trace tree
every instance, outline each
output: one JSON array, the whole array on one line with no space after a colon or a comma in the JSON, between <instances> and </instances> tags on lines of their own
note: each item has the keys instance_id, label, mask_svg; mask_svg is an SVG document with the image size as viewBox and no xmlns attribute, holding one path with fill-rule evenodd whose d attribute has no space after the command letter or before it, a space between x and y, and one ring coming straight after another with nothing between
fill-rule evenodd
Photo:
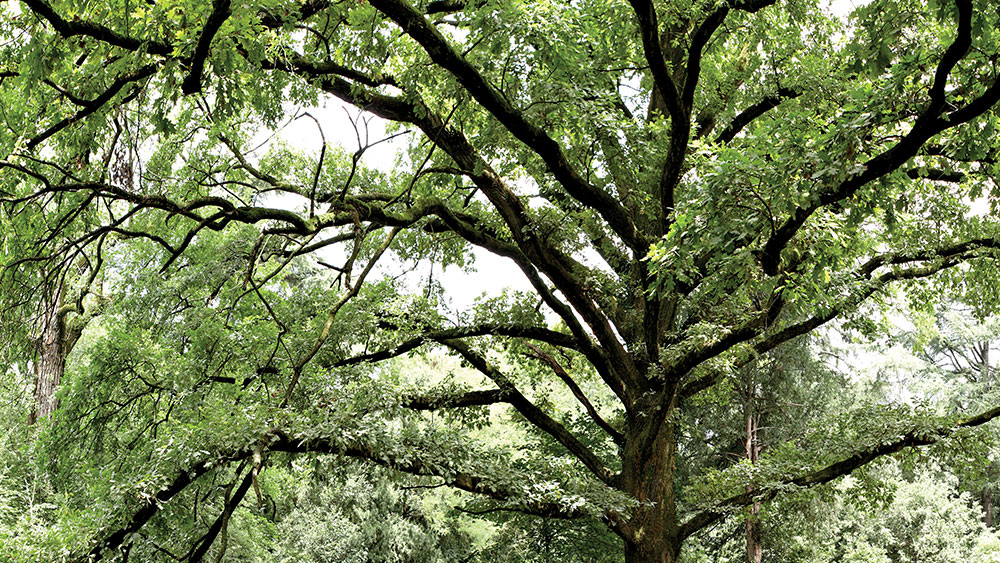
<instances>
[{"instance_id":1,"label":"tree","mask_svg":"<svg viewBox=\"0 0 1000 563\"><path fill-rule=\"evenodd\" d=\"M944 389L931 388L929 394L949 411L961 412L991 404L994 400L993 373L996 368L991 363L991 352L999 329L996 318L976 319L974 310L957 303L950 303L948 307L937 310L932 314L915 314L917 325L912 333L904 335L903 341L926 366L922 379L931 380L944 378ZM978 493L986 528L993 528L994 520L993 461L987 458L976 468L967 468L967 472L976 475L975 481L983 483Z\"/></svg>"},{"instance_id":2,"label":"tree","mask_svg":"<svg viewBox=\"0 0 1000 563\"><path fill-rule=\"evenodd\" d=\"M807 1L609 2L562 4L437 0L190 2L56 2L25 0L0 22L3 130L0 140L3 306L9 318L34 317L53 282L83 263L84 277L106 273L106 291L118 305L104 315L103 334L78 362L51 434L55 478L102 502L64 501L86 515L75 522L97 537L83 549L92 558L164 557L148 537L159 519L185 523L182 552L206 554L228 521L245 493L271 460L324 453L360 458L478 495L479 510L511 510L553 518L597 518L622 539L625 561L676 562L686 538L731 513L795 489L827 483L883 456L966 432L1000 415L997 409L950 418L877 404L760 456L754 470L707 471L678 491L675 477L688 461L678 448L676 421L692 398L716 391L758 358L837 319L870 331L865 307L900 286L919 298L960 290L988 303L996 296L997 221L971 200L996 208L997 9L980 3L878 0L856 10L849 25ZM470 264L478 251L502 256L530 283L531 292L482 301L471 311L449 311L444 286L414 294L391 275L392 257L439 269ZM391 137L370 139L361 120L349 134L357 149L321 145L317 154L275 143L258 152L259 140L304 106L311 117L331 97L387 122ZM479 380L382 380L391 359L435 346L445 348L482 376ZM506 405L520 426L511 435L482 440L482 406ZM212 488L216 519L185 517L192 486L221 479L231 485ZM365 156L389 138L403 151L391 171L372 167Z\"/></svg>"}]
</instances>

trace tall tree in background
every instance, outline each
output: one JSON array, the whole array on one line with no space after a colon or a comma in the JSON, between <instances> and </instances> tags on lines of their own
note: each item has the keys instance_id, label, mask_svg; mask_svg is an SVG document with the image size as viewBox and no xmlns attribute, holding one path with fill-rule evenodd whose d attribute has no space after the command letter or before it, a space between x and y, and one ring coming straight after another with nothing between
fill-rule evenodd
<instances>
[{"instance_id":1,"label":"tall tree in background","mask_svg":"<svg viewBox=\"0 0 1000 563\"><path fill-rule=\"evenodd\" d=\"M798 0L539 3L290 0L111 2L25 0L0 20L2 303L9 316L43 308L45 280L84 262L89 277L104 271L117 301L66 396L65 422L52 428L61 456L54 469L73 483L100 472L86 498L116 498L116 503L73 501L92 518L73 522L96 537L80 557L164 558L156 519L187 523L191 533L172 536L177 552L203 557L212 547L269 460L326 453L361 458L480 496L478 510L514 510L548 518L599 519L621 538L626 562L675 562L686 539L732 513L793 489L823 484L903 448L931 444L992 420L1000 409L942 419L896 407L865 410L762 456L749 473L745 464L700 474L679 447L677 421L689 401L718 392L759 357L838 318L865 330L868 305L899 284L927 295L959 289L996 302L1000 223L981 208L994 206L1000 12L993 3L878 0L858 9L848 26L813 2ZM322 146L316 154L260 140L303 106L311 117L331 97L384 120L404 152L390 172L371 168L366 158L377 143L362 126L347 131L353 149ZM413 293L392 275L393 258L441 267L467 265L475 250L503 257L532 290L451 311L440 287ZM391 359L431 346L444 347L481 375L471 382L382 380ZM474 408L506 404L532 449L484 439ZM201 479L221 480L207 531L181 507ZM575 403L552 400L555 385ZM119 482L147 484L129 495Z\"/></svg>"},{"instance_id":2,"label":"tall tree in background","mask_svg":"<svg viewBox=\"0 0 1000 563\"><path fill-rule=\"evenodd\" d=\"M927 363L929 371L933 374L941 374L945 379L946 388L937 393L933 399L944 404L947 411L958 412L991 404L995 400L994 385L995 366L991 362L991 353L1000 337L1000 323L995 317L976 319L975 310L961 304L952 302L936 310L933 315L920 315L915 330L905 336L904 340L917 357ZM983 485L979 492L980 502L984 521L989 529L993 527L995 518L993 484L994 463L987 459L981 470Z\"/></svg>"}]
</instances>

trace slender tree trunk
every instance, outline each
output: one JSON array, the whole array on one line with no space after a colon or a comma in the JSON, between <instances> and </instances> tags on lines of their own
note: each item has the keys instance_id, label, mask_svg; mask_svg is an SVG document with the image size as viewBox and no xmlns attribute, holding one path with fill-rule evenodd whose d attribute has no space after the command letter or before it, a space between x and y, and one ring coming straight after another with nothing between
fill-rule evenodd
<instances>
[{"instance_id":1,"label":"slender tree trunk","mask_svg":"<svg viewBox=\"0 0 1000 563\"><path fill-rule=\"evenodd\" d=\"M994 524L994 511L993 492L988 484L982 489L980 501L983 513L983 517L986 527L992 529ZM987 471L987 480L989 479L991 472Z\"/></svg>"},{"instance_id":2,"label":"slender tree trunk","mask_svg":"<svg viewBox=\"0 0 1000 563\"><path fill-rule=\"evenodd\" d=\"M652 417L639 415L631 426L624 448L622 482L623 489L642 504L623 528L625 539L625 563L675 563L679 555L681 543L675 505L674 480L676 447L673 424L669 422L654 429L650 424L643 425L643 421ZM651 443L648 448L643 445Z\"/></svg>"},{"instance_id":3,"label":"slender tree trunk","mask_svg":"<svg viewBox=\"0 0 1000 563\"><path fill-rule=\"evenodd\" d=\"M984 522L987 528L993 529L994 521L994 511L993 492L991 488L990 480L993 472L992 462L987 461L985 484L980 493L980 499ZM989 353L990 347L990 342L986 341L981 344L981 350L980 357L981 361L980 372L980 376L983 386L984 393L989 393L992 385L991 376L991 370Z\"/></svg>"},{"instance_id":4,"label":"slender tree trunk","mask_svg":"<svg viewBox=\"0 0 1000 563\"><path fill-rule=\"evenodd\" d=\"M747 563L761 563L762 557L762 545L760 539L760 523L757 518L760 508L760 503L755 503L750 507L749 514L745 519L746 539L746 555ZM751 403L750 413L747 415L745 451L746 455L751 464L755 464L759 458L759 444L757 438L757 433L759 422L759 418L753 411ZM751 402L754 396L751 395Z\"/></svg>"}]
</instances>

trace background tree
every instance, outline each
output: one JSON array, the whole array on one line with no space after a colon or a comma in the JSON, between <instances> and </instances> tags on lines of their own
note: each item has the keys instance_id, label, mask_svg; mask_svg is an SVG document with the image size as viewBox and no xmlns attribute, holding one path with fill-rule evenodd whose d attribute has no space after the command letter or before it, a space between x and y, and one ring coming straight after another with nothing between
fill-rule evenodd
<instances>
[{"instance_id":1,"label":"background tree","mask_svg":"<svg viewBox=\"0 0 1000 563\"><path fill-rule=\"evenodd\" d=\"M866 405L776 447L751 464L699 470L678 443L678 422L692 400L726 385L761 356L838 318L866 328L860 308L899 284L924 297L957 289L995 303L997 234L994 192L998 10L982 3L878 0L856 10L850 26L809 1L654 2L521 5L503 2L307 1L100 3L25 0L0 22L3 130L0 136L4 310L29 319L52 294L43 283L84 261L94 276L103 271L114 301L79 360L45 445L64 517L47 541L85 559L225 556L226 525L272 463L325 453L357 458L466 491L474 508L602 522L621 539L625 561L676 562L686 539L732 513L787 492L827 483L881 457L969 432L1000 414L998 409L949 417L901 405ZM351 150L323 144L315 154L266 139L302 106L312 112L332 97L384 120L401 153L392 169L373 168L365 158L384 142L355 120ZM477 252L501 256L531 287L457 310L422 272L470 264ZM387 373L389 359L440 346L479 374L416 380ZM485 440L484 406L518 421ZM181 522L168 548L156 530ZM324 136L336 125L317 118ZM400 275L399 261L420 266Z\"/></svg>"}]
</instances>

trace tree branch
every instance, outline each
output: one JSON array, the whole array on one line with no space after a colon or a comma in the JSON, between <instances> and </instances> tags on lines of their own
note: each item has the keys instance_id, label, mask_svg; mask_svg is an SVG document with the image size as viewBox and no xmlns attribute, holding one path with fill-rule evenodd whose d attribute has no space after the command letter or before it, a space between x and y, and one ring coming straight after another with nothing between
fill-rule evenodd
<instances>
[{"instance_id":1,"label":"tree branch","mask_svg":"<svg viewBox=\"0 0 1000 563\"><path fill-rule=\"evenodd\" d=\"M966 122L980 115L995 105L1000 98L1000 80L996 80L980 97L942 118L941 114L945 110L944 89L949 72L967 51L971 43L972 0L955 0L958 11L957 36L943 56L935 73L935 79L930 91L930 102L926 109L918 116L911 129L897 144L865 162L860 171L850 176L835 188L824 191L813 202L797 208L792 213L766 242L760 252L759 257L763 271L769 275L777 275L782 251L809 217L819 208L833 204L851 196L863 186L896 170L919 152L920 148L930 139L941 132Z\"/></svg>"},{"instance_id":2,"label":"tree branch","mask_svg":"<svg viewBox=\"0 0 1000 563\"><path fill-rule=\"evenodd\" d=\"M576 382L562 366L552 357L529 343L524 345L532 351L530 355L539 359L546 363L557 375L571 391L574 396L585 409L592 420L609 435L616 444L620 446L624 444L625 438L623 434L604 420Z\"/></svg>"},{"instance_id":3,"label":"tree branch","mask_svg":"<svg viewBox=\"0 0 1000 563\"><path fill-rule=\"evenodd\" d=\"M115 80L102 94L86 104L82 109L72 116L61 120L27 142L26 146L28 150L32 150L45 140L72 124L80 121L97 111L110 101L128 84L140 81L154 74L158 67L154 65L146 65L131 73L122 76Z\"/></svg>"},{"instance_id":4,"label":"tree branch","mask_svg":"<svg viewBox=\"0 0 1000 563\"><path fill-rule=\"evenodd\" d=\"M775 95L768 96L736 115L727 127L716 137L714 142L718 144L723 144L731 142L736 136L741 131L754 120L777 106L785 100L793 99L801 96L801 92L788 88L779 88Z\"/></svg>"},{"instance_id":5,"label":"tree branch","mask_svg":"<svg viewBox=\"0 0 1000 563\"><path fill-rule=\"evenodd\" d=\"M61 16L44 0L23 0L23 3L29 7L35 13L48 21L57 32L64 37L70 37L78 35L88 36L98 40L133 52L143 50L148 53L164 57L171 57L174 48L166 42L146 39L138 39L120 34L103 25L81 20L68 21Z\"/></svg>"},{"instance_id":6,"label":"tree branch","mask_svg":"<svg viewBox=\"0 0 1000 563\"><path fill-rule=\"evenodd\" d=\"M481 355L470 348L466 343L459 340L447 340L442 343L456 351L470 364L494 382L505 395L505 399L523 416L531 423L549 434L587 467L596 476L603 482L610 485L614 479L614 475L597 457L593 452L562 425L527 399L504 374L492 365Z\"/></svg>"},{"instance_id":7,"label":"tree branch","mask_svg":"<svg viewBox=\"0 0 1000 563\"><path fill-rule=\"evenodd\" d=\"M213 8L205 23L191 59L189 72L182 83L182 94L189 95L201 91L201 79L205 63L210 51L212 41L223 24L231 16L231 0L213 0Z\"/></svg>"},{"instance_id":8,"label":"tree branch","mask_svg":"<svg viewBox=\"0 0 1000 563\"><path fill-rule=\"evenodd\" d=\"M715 508L696 514L681 526L680 533L681 538L685 538L724 516L727 509L736 508L772 499L784 489L790 486L805 488L823 484L849 474L855 470L879 458L896 453L906 448L931 445L948 438L958 430L980 426L1000 416L1000 406L953 424L932 430L912 430L896 440L861 451L847 458L830 464L822 468L800 476L783 480L779 485L761 489L756 489L730 497L718 503Z\"/></svg>"},{"instance_id":9,"label":"tree branch","mask_svg":"<svg viewBox=\"0 0 1000 563\"><path fill-rule=\"evenodd\" d=\"M508 402L503 391L499 389L491 389L487 390L474 390L455 396L405 396L400 405L406 408L416 410L438 410L444 408L459 408L490 405Z\"/></svg>"},{"instance_id":10,"label":"tree branch","mask_svg":"<svg viewBox=\"0 0 1000 563\"><path fill-rule=\"evenodd\" d=\"M412 38L421 45L435 63L451 73L481 105L489 111L507 130L541 158L549 170L570 195L602 216L626 245L642 253L648 250L639 232L620 202L609 194L590 184L577 173L564 154L559 144L540 128L532 124L498 92L486 80L463 56L456 52L444 37L425 19L423 15L403 0L370 0L371 5L394 21Z\"/></svg>"},{"instance_id":11,"label":"tree branch","mask_svg":"<svg viewBox=\"0 0 1000 563\"><path fill-rule=\"evenodd\" d=\"M910 253L887 253L868 260L849 276L860 285L860 290L853 292L833 305L807 319L789 324L756 342L752 347L757 354L765 353L790 340L808 333L838 317L892 283L898 281L925 278L947 269L976 258L985 257L1000 251L1000 240L993 238L979 238ZM681 386L679 393L680 398L687 398L714 385L718 378L718 374L710 374ZM828 293L839 293L840 289L832 284L826 289ZM889 271L874 277L879 268L892 267ZM764 336L758 333L752 336Z\"/></svg>"}]
</instances>

